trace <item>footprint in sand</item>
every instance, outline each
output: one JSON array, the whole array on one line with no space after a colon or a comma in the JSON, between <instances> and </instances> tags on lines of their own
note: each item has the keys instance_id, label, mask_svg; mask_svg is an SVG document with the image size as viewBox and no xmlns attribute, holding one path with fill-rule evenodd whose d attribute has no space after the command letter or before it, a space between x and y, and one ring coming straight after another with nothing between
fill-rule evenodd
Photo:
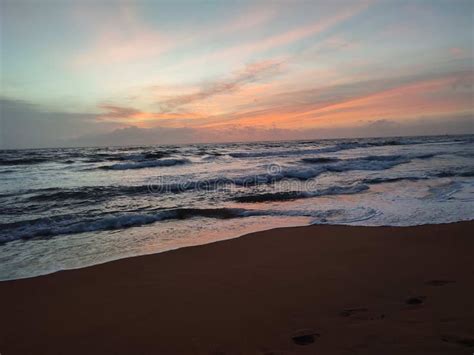
<instances>
[{"instance_id":1,"label":"footprint in sand","mask_svg":"<svg viewBox=\"0 0 474 355\"><path fill-rule=\"evenodd\" d=\"M296 331L292 337L292 340L295 344L300 345L307 345L311 344L315 342L316 338L320 337L320 334L310 329L303 329L303 330Z\"/></svg>"},{"instance_id":2,"label":"footprint in sand","mask_svg":"<svg viewBox=\"0 0 474 355\"><path fill-rule=\"evenodd\" d=\"M415 297L411 297L405 300L405 302L406 304L415 306L423 304L426 298L426 296L417 296Z\"/></svg>"},{"instance_id":3,"label":"footprint in sand","mask_svg":"<svg viewBox=\"0 0 474 355\"><path fill-rule=\"evenodd\" d=\"M441 338L445 342L451 343L459 345L466 347L474 347L474 338L470 337L466 337L455 335L446 335Z\"/></svg>"}]
</instances>

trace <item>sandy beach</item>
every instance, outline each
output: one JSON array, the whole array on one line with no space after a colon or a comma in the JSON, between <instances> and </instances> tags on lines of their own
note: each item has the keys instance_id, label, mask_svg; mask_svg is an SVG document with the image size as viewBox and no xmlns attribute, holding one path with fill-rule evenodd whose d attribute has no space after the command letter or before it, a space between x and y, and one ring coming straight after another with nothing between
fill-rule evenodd
<instances>
[{"instance_id":1,"label":"sandy beach","mask_svg":"<svg viewBox=\"0 0 474 355\"><path fill-rule=\"evenodd\" d=\"M314 226L277 229L251 234L235 239L153 255L120 260L83 269L64 271L36 278L0 282L0 353L4 355L27 354L397 354L471 354L474 348L474 262L473 221L452 224L403 227Z\"/></svg>"}]
</instances>

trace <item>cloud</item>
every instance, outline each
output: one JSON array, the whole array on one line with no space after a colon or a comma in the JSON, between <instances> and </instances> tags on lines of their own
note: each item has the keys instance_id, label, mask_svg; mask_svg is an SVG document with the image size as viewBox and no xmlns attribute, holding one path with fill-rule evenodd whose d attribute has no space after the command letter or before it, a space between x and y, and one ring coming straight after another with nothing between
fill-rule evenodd
<instances>
[{"instance_id":1,"label":"cloud","mask_svg":"<svg viewBox=\"0 0 474 355\"><path fill-rule=\"evenodd\" d=\"M130 127L120 128L107 133L89 134L70 140L67 144L71 146L112 146L121 145L125 146L130 145L174 144L179 144L193 142L195 141L195 131L190 128L169 128L165 127L155 128L141 128L134 126L128 126Z\"/></svg>"},{"instance_id":2,"label":"cloud","mask_svg":"<svg viewBox=\"0 0 474 355\"><path fill-rule=\"evenodd\" d=\"M133 126L114 130L113 132L83 136L68 142L70 145L79 146L137 145L175 144L217 142L253 141L276 140L311 139L370 137L416 135L469 134L474 132L474 114L469 114L454 116L422 116L409 121L401 122L389 119L383 119L359 121L352 125L334 127L330 126L306 129L288 129L275 127L231 125L219 128L197 128L181 127L175 128L165 127L141 128Z\"/></svg>"},{"instance_id":3,"label":"cloud","mask_svg":"<svg viewBox=\"0 0 474 355\"><path fill-rule=\"evenodd\" d=\"M371 1L364 0L345 6L335 14L326 16L316 21L298 26L283 32L271 35L264 38L220 48L212 52L208 52L203 55L191 58L178 63L173 67L167 69L171 70L178 71L184 68L193 68L213 61L217 62L234 60L238 57L241 61L245 58L253 57L268 51L283 47L314 36L321 34L361 13L369 7Z\"/></svg>"},{"instance_id":4,"label":"cloud","mask_svg":"<svg viewBox=\"0 0 474 355\"><path fill-rule=\"evenodd\" d=\"M33 148L57 146L61 146L71 138L86 134L91 131L100 132L105 132L117 128L118 124L97 122L95 113L76 113L49 111L42 107L23 100L17 100L6 98L0 98L0 149L13 148Z\"/></svg>"},{"instance_id":5,"label":"cloud","mask_svg":"<svg viewBox=\"0 0 474 355\"><path fill-rule=\"evenodd\" d=\"M271 90L251 91L249 95L237 95L260 86L251 84L263 81L282 72L282 62L272 60L250 64L227 78L208 83L192 94L174 96L161 102L166 109L158 111L146 111L136 107L107 102L97 105L102 112L57 112L26 101L0 97L0 148L42 147L68 145L116 145L165 143L170 144L225 141L290 139L419 134L469 133L473 131L472 102L474 71L468 70L422 73L415 75L395 76L285 92ZM211 109L208 115L196 109L195 103L206 100L206 104L212 103L214 97L219 110ZM232 94L223 99L219 95Z\"/></svg>"},{"instance_id":6,"label":"cloud","mask_svg":"<svg viewBox=\"0 0 474 355\"><path fill-rule=\"evenodd\" d=\"M251 83L276 75L281 71L282 62L268 60L249 64L242 70L238 72L233 76L223 80L219 80L205 84L200 90L194 93L185 95L181 95L162 101L159 104L163 111L168 111L176 109L194 102L200 101L218 95L227 94L238 90L245 85Z\"/></svg>"},{"instance_id":7,"label":"cloud","mask_svg":"<svg viewBox=\"0 0 474 355\"><path fill-rule=\"evenodd\" d=\"M0 149L74 146L146 145L155 144L183 144L188 143L305 139L376 136L420 135L445 134L463 134L474 133L474 114L422 116L403 121L387 118L371 120L361 120L342 126L329 125L309 128L283 128L272 126L254 124L250 125L232 123L218 127L193 127L184 122L177 121L181 126L162 126L142 128L131 125L123 128L123 123L111 121L98 121L95 113L81 113L51 112L37 105L23 101L3 98L0 102ZM108 106L106 108L117 114L133 114L136 110L122 107Z\"/></svg>"},{"instance_id":8,"label":"cloud","mask_svg":"<svg viewBox=\"0 0 474 355\"><path fill-rule=\"evenodd\" d=\"M421 116L407 122L399 122L387 119L381 119L367 122L367 124L362 125L366 134L373 136L401 136L410 135L414 136L419 135L434 135L457 134L474 134L474 114L463 114L456 116L449 115L425 116Z\"/></svg>"},{"instance_id":9,"label":"cloud","mask_svg":"<svg viewBox=\"0 0 474 355\"><path fill-rule=\"evenodd\" d=\"M285 92L260 96L258 102L249 102L241 106L232 113L207 118L207 124L222 125L227 123L242 124L262 124L272 122L294 126L305 127L318 124L320 119L350 123L356 119L383 116L394 118L413 117L422 114L472 112L472 84L474 80L474 71L469 70L443 73L424 73L416 75L399 76L317 87L310 89Z\"/></svg>"},{"instance_id":10,"label":"cloud","mask_svg":"<svg viewBox=\"0 0 474 355\"><path fill-rule=\"evenodd\" d=\"M106 119L110 118L115 119L130 118L141 113L141 111L134 108L128 107L118 106L110 104L101 104L100 103L99 108L104 110L107 111L99 116L102 118L106 118Z\"/></svg>"},{"instance_id":11,"label":"cloud","mask_svg":"<svg viewBox=\"0 0 474 355\"><path fill-rule=\"evenodd\" d=\"M129 2L123 2L114 7L108 6L104 8L99 3L97 14L91 14L90 8L77 5L78 10L74 19L83 27L96 27L93 36L70 58L70 63L74 69L82 69L90 67L108 67L112 65L122 65L142 61L159 60L161 56L205 41L211 41L217 38L253 28L264 24L276 16L275 9L262 6L251 6L242 13L235 17L220 20L216 23L204 27L191 32L182 33L178 31L160 30L142 20L141 5Z\"/></svg>"},{"instance_id":12,"label":"cloud","mask_svg":"<svg viewBox=\"0 0 474 355\"><path fill-rule=\"evenodd\" d=\"M337 124L345 123L350 124L361 118L372 119L383 116L395 119L411 118L424 114L455 114L472 111L472 91L474 79L474 71L435 72L358 81L295 91L279 92L272 89L272 84L245 86L281 72L279 62L267 61L250 65L229 78L207 84L192 94L175 96L162 101L162 111L155 112L143 111L134 108L102 103L99 107L107 111L98 116L99 119L113 120L142 127L161 126L219 127L231 124L242 125L270 126L275 123L285 127L305 128L330 122ZM192 104L206 100L206 106ZM225 98L217 96L233 93Z\"/></svg>"},{"instance_id":13,"label":"cloud","mask_svg":"<svg viewBox=\"0 0 474 355\"><path fill-rule=\"evenodd\" d=\"M91 12L91 7L78 4L72 6L76 11L73 21L75 25L80 27L83 32L89 35L85 42L74 52L69 64L75 69L86 69L90 67L120 65L134 62L150 58L155 58L174 47L176 42L172 36L157 30L143 22L140 18L138 5L127 2L120 2L113 6L104 6L100 3L94 4Z\"/></svg>"},{"instance_id":14,"label":"cloud","mask_svg":"<svg viewBox=\"0 0 474 355\"><path fill-rule=\"evenodd\" d=\"M177 113L169 112L148 112L131 107L114 105L114 104L103 103L98 105L98 108L104 112L96 115L97 121L103 121L107 122L109 121L118 123L131 124L138 126L151 126L159 124L171 126L176 124L181 125L190 124L194 123L195 119L201 117L200 115L190 112L181 112Z\"/></svg>"}]
</instances>

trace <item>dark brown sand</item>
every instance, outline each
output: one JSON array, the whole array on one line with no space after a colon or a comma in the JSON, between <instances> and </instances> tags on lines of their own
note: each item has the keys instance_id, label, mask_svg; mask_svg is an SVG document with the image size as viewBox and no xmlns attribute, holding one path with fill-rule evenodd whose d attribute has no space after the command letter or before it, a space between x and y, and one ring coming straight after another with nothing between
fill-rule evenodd
<instances>
[{"instance_id":1,"label":"dark brown sand","mask_svg":"<svg viewBox=\"0 0 474 355\"><path fill-rule=\"evenodd\" d=\"M474 347L474 221L454 224L403 228L377 227L316 226L279 229L251 234L237 239L147 256L126 259L92 267L23 280L0 282L0 353L4 355L27 354L129 354L437 354L473 354Z\"/></svg>"}]
</instances>

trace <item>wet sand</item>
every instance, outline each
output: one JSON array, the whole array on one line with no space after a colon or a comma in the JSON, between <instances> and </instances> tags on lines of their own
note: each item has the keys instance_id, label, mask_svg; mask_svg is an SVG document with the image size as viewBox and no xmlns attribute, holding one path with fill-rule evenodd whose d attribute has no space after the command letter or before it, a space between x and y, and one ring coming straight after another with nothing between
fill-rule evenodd
<instances>
[{"instance_id":1,"label":"wet sand","mask_svg":"<svg viewBox=\"0 0 474 355\"><path fill-rule=\"evenodd\" d=\"M474 221L451 224L410 227L372 227L316 226L277 229L250 234L240 238L152 255L120 260L83 269L66 271L30 279L0 282L0 354L5 355L28 354L343 354L471 354L474 350L474 240Z\"/></svg>"}]
</instances>

